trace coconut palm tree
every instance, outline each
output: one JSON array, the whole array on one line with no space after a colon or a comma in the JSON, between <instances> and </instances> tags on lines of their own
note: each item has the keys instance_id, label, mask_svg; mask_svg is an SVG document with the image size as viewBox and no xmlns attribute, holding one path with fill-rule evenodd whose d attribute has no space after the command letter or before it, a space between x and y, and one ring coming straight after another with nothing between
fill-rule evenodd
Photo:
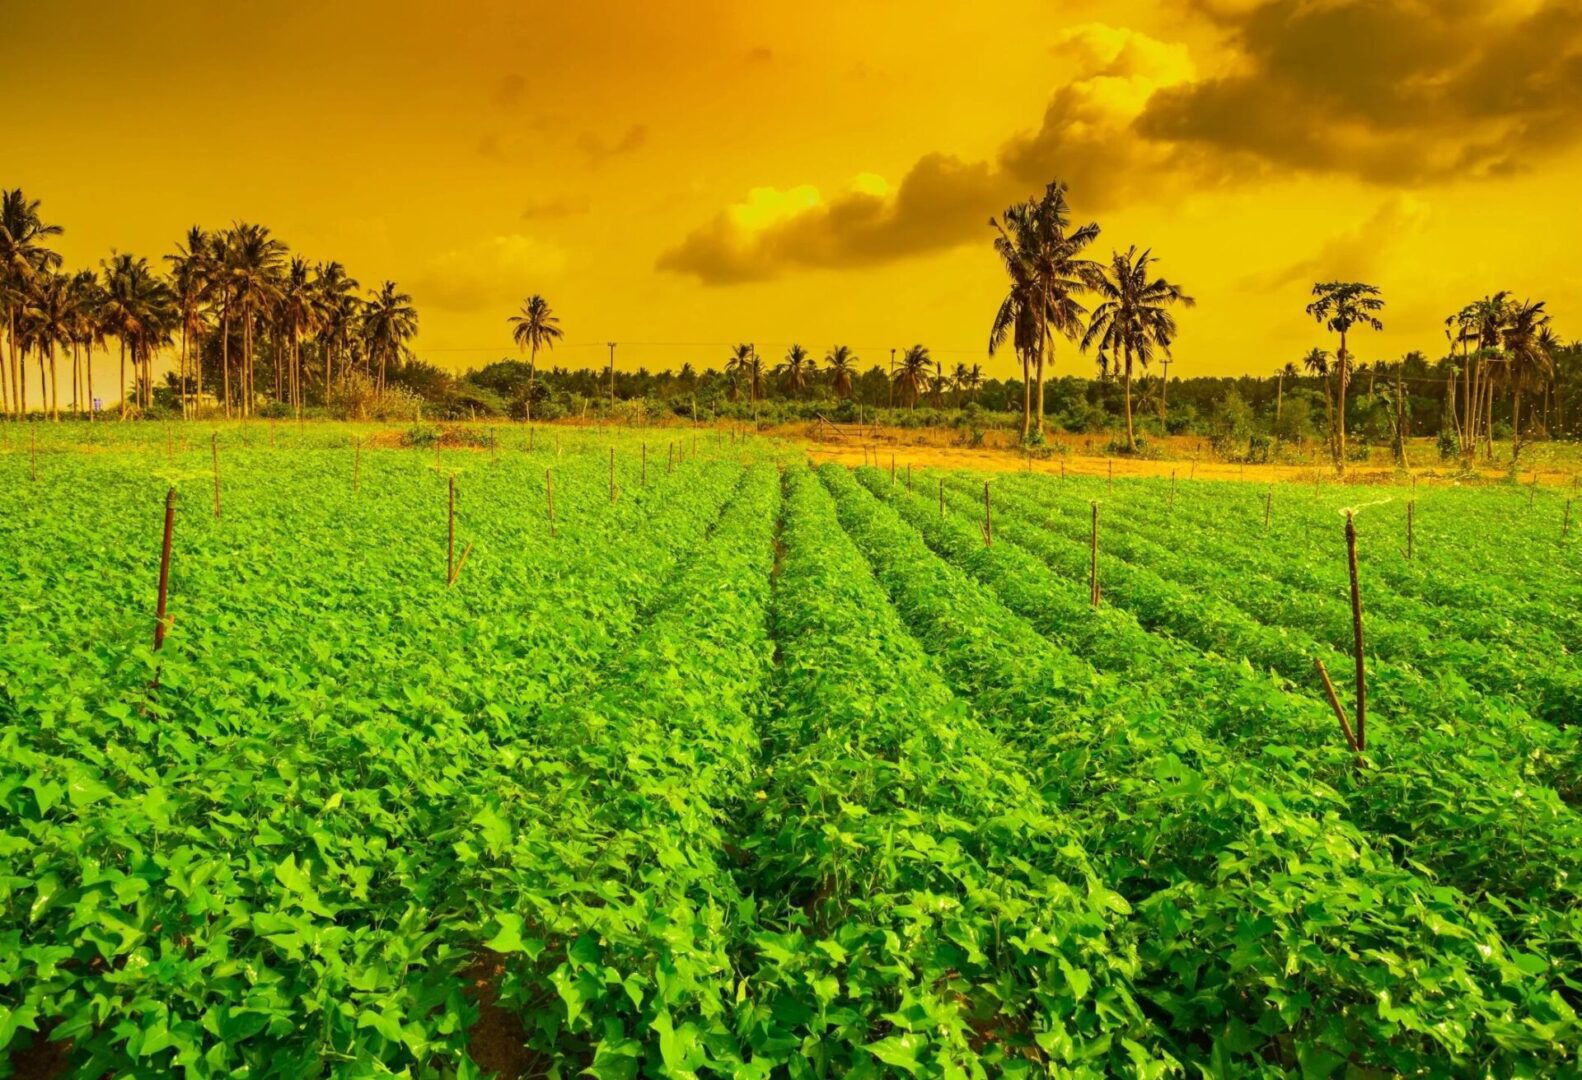
<instances>
[{"instance_id":1,"label":"coconut palm tree","mask_svg":"<svg viewBox=\"0 0 1582 1080\"><path fill-rule=\"evenodd\" d=\"M72 329L71 337L75 362L79 352L83 371L83 384L86 394L89 419L94 419L92 365L93 346L103 343L100 309L103 301L103 292L99 284L97 274L92 270L86 269L76 272L71 279Z\"/></svg>"},{"instance_id":2,"label":"coconut palm tree","mask_svg":"<svg viewBox=\"0 0 1582 1080\"><path fill-rule=\"evenodd\" d=\"M1304 356L1302 363L1303 369L1319 381L1323 393L1326 410L1326 422L1331 449L1333 454L1334 428L1334 412L1330 379L1330 355L1327 350L1315 347Z\"/></svg>"},{"instance_id":3,"label":"coconut palm tree","mask_svg":"<svg viewBox=\"0 0 1582 1080\"><path fill-rule=\"evenodd\" d=\"M517 346L530 352L529 379L526 402L526 418L530 420L536 368L536 353L541 348L552 349L555 342L563 337L558 318L552 311L547 301L540 294L534 294L523 301L520 313L509 318L513 326L512 337Z\"/></svg>"},{"instance_id":4,"label":"coconut palm tree","mask_svg":"<svg viewBox=\"0 0 1582 1080\"><path fill-rule=\"evenodd\" d=\"M70 344L74 318L69 277L60 273L36 274L30 284L27 306L22 313L24 331L39 359L41 404L53 421L59 422L59 381L56 361L58 349ZM48 382L44 381L46 361L48 366Z\"/></svg>"},{"instance_id":5,"label":"coconut palm tree","mask_svg":"<svg viewBox=\"0 0 1582 1080\"><path fill-rule=\"evenodd\" d=\"M1080 346L1085 350L1097 344L1105 366L1116 357L1123 380L1128 452L1136 452L1132 404L1132 387L1134 362L1145 370L1157 351L1168 357L1178 327L1170 309L1178 303L1187 308L1196 303L1181 287L1160 277L1150 277L1151 265L1156 262L1149 249L1140 251L1133 245L1124 253L1114 253L1110 266L1091 279L1091 285L1102 301L1094 309Z\"/></svg>"},{"instance_id":6,"label":"coconut palm tree","mask_svg":"<svg viewBox=\"0 0 1582 1080\"><path fill-rule=\"evenodd\" d=\"M933 362L926 347L918 344L905 350L900 364L897 368L894 378L894 384L902 400L914 410L918 399L928 385L930 370Z\"/></svg>"},{"instance_id":7,"label":"coconut palm tree","mask_svg":"<svg viewBox=\"0 0 1582 1080\"><path fill-rule=\"evenodd\" d=\"M1347 336L1355 328L1363 326L1382 331L1383 325L1376 315L1384 307L1379 288L1368 283L1331 281L1315 283L1312 290L1314 300L1304 308L1314 319L1339 336L1339 345L1335 358L1338 377L1338 388L1334 427L1334 448L1337 473L1344 475L1345 443L1345 406L1352 358L1347 349Z\"/></svg>"},{"instance_id":8,"label":"coconut palm tree","mask_svg":"<svg viewBox=\"0 0 1582 1080\"><path fill-rule=\"evenodd\" d=\"M858 358L848 346L838 345L830 348L824 358L825 368L830 378L832 388L839 399L850 398Z\"/></svg>"},{"instance_id":9,"label":"coconut palm tree","mask_svg":"<svg viewBox=\"0 0 1582 1080\"><path fill-rule=\"evenodd\" d=\"M964 405L968 397L976 393L982 387L982 373L981 366L977 364L968 365L958 362L950 378L951 385L958 395L957 403L958 407Z\"/></svg>"},{"instance_id":10,"label":"coconut palm tree","mask_svg":"<svg viewBox=\"0 0 1582 1080\"><path fill-rule=\"evenodd\" d=\"M1522 447L1521 405L1523 392L1527 390L1539 391L1553 377L1554 367L1550 346L1552 335L1546 338L1550 320L1543 301L1529 301L1510 306L1506 323L1501 329L1503 346L1507 360L1507 372L1512 391L1512 459L1514 463Z\"/></svg>"},{"instance_id":11,"label":"coconut palm tree","mask_svg":"<svg viewBox=\"0 0 1582 1080\"><path fill-rule=\"evenodd\" d=\"M391 359L399 360L405 353L408 341L417 334L418 316L410 295L398 291L395 282L386 281L364 309L362 319L363 338L367 345L370 363L376 358L378 362L377 394L383 395L386 384L387 365Z\"/></svg>"},{"instance_id":12,"label":"coconut palm tree","mask_svg":"<svg viewBox=\"0 0 1582 1080\"><path fill-rule=\"evenodd\" d=\"M1039 437L1043 434L1045 356L1052 362L1055 333L1074 341L1079 336L1086 310L1074 297L1092 288L1099 267L1080 253L1099 236L1096 222L1071 230L1065 183L1057 180L1047 185L1042 198L1009 206L1000 219L989 219L996 232L994 244L1012 284L995 317L990 336L991 353L1010 335L1018 349L1031 348L1031 362L1024 358L1024 440L1035 426ZM1029 376L1036 385L1036 394L1029 394Z\"/></svg>"},{"instance_id":13,"label":"coconut palm tree","mask_svg":"<svg viewBox=\"0 0 1582 1080\"><path fill-rule=\"evenodd\" d=\"M750 398L756 401L756 380L753 375L755 360L755 353L752 344L742 343L733 347L725 365L725 373L731 380L731 392L733 401L739 384L743 379L748 382Z\"/></svg>"},{"instance_id":14,"label":"coconut palm tree","mask_svg":"<svg viewBox=\"0 0 1582 1080\"><path fill-rule=\"evenodd\" d=\"M240 377L241 413L244 417L252 415L256 396L254 369L254 333L257 320L268 313L278 299L281 268L288 249L284 243L272 237L267 226L237 222L229 231L224 248L223 274L229 290L228 304L242 323L242 352Z\"/></svg>"},{"instance_id":15,"label":"coconut palm tree","mask_svg":"<svg viewBox=\"0 0 1582 1080\"><path fill-rule=\"evenodd\" d=\"M791 344L784 359L776 369L776 373L782 376L786 390L794 398L799 396L808 387L816 373L816 363L804 347L798 344Z\"/></svg>"},{"instance_id":16,"label":"coconut palm tree","mask_svg":"<svg viewBox=\"0 0 1582 1080\"><path fill-rule=\"evenodd\" d=\"M196 406L196 398L202 394L202 364L193 362L192 349L195 344L200 344L205 325L203 305L209 294L216 268L213 256L211 237L201 227L194 226L188 229L184 242L177 245L177 252L164 258L170 265L171 288L181 315L180 352L179 361L181 396L184 417L192 415ZM194 399L189 402L189 385Z\"/></svg>"},{"instance_id":17,"label":"coconut palm tree","mask_svg":"<svg viewBox=\"0 0 1582 1080\"><path fill-rule=\"evenodd\" d=\"M321 314L318 332L318 341L324 364L323 397L325 404L329 402L334 381L334 358L340 356L343 375L347 368L353 330L359 324L362 302L356 294L359 287L358 282L348 276L343 265L336 260L316 265L314 283L318 296L317 305Z\"/></svg>"},{"instance_id":18,"label":"coconut palm tree","mask_svg":"<svg viewBox=\"0 0 1582 1080\"><path fill-rule=\"evenodd\" d=\"M0 191L0 311L4 314L8 343L11 380L9 402L18 419L25 413L25 370L21 359L18 323L27 301L29 283L37 276L55 271L61 265L61 256L44 245L46 240L63 232L62 226L45 223L41 218L39 200L28 200L20 188Z\"/></svg>"},{"instance_id":19,"label":"coconut palm tree","mask_svg":"<svg viewBox=\"0 0 1582 1080\"><path fill-rule=\"evenodd\" d=\"M290 403L299 418L303 403L303 384L301 358L301 340L305 336L315 332L322 318L321 297L311 278L309 265L301 257L292 257L278 289L276 308L285 345L288 369L287 386Z\"/></svg>"}]
</instances>

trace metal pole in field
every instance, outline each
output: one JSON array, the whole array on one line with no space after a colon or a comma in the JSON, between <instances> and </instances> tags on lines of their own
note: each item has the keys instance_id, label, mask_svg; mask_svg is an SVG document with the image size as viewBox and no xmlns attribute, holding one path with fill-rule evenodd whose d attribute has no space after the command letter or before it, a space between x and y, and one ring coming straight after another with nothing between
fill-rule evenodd
<instances>
[{"instance_id":1,"label":"metal pole in field","mask_svg":"<svg viewBox=\"0 0 1582 1080\"><path fill-rule=\"evenodd\" d=\"M156 652L161 649L167 632L167 603L176 497L176 489L170 486L166 496L157 601L153 648Z\"/></svg>"},{"instance_id":2,"label":"metal pole in field","mask_svg":"<svg viewBox=\"0 0 1582 1080\"><path fill-rule=\"evenodd\" d=\"M218 449L218 437L217 432L211 435L211 447L214 494L214 515L218 520L221 516L221 488L220 469Z\"/></svg>"},{"instance_id":3,"label":"metal pole in field","mask_svg":"<svg viewBox=\"0 0 1582 1080\"><path fill-rule=\"evenodd\" d=\"M1353 512L1347 511L1345 529L1353 622L1356 681L1356 699L1355 728L1358 750L1366 751L1366 696L1363 618L1356 550L1357 539Z\"/></svg>"}]
</instances>

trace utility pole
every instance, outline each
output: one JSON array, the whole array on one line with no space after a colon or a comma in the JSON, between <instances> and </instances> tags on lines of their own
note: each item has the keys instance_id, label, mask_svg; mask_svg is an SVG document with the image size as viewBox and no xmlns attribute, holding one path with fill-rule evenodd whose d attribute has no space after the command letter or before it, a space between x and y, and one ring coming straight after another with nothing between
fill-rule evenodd
<instances>
[{"instance_id":1,"label":"utility pole","mask_svg":"<svg viewBox=\"0 0 1582 1080\"><path fill-rule=\"evenodd\" d=\"M889 388L888 407L893 408L894 404L893 395L894 381L895 359L896 350L893 346L890 350L889 381Z\"/></svg>"},{"instance_id":2,"label":"utility pole","mask_svg":"<svg viewBox=\"0 0 1582 1080\"><path fill-rule=\"evenodd\" d=\"M1161 387L1161 424L1167 423L1167 402L1168 380L1168 370L1172 360L1167 354L1161 362L1164 369L1163 381Z\"/></svg>"},{"instance_id":3,"label":"utility pole","mask_svg":"<svg viewBox=\"0 0 1582 1080\"><path fill-rule=\"evenodd\" d=\"M610 404L611 412L613 417L615 405L615 388L614 355L616 346L616 342L607 342L609 350L609 382Z\"/></svg>"}]
</instances>

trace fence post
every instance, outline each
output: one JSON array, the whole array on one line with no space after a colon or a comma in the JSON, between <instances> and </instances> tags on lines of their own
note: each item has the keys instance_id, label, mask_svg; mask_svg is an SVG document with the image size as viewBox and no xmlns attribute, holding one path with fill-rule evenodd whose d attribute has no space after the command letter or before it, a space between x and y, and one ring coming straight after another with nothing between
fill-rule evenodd
<instances>
[{"instance_id":1,"label":"fence post","mask_svg":"<svg viewBox=\"0 0 1582 1080\"><path fill-rule=\"evenodd\" d=\"M1101 598L1101 591L1098 562L1100 509L1097 500L1091 503L1092 511L1090 541L1090 594L1091 604L1095 609L1099 607Z\"/></svg>"},{"instance_id":2,"label":"fence post","mask_svg":"<svg viewBox=\"0 0 1582 1080\"><path fill-rule=\"evenodd\" d=\"M1352 610L1356 680L1355 730L1358 750L1366 751L1366 693L1363 618L1356 550L1357 538L1353 512L1347 511L1345 529Z\"/></svg>"}]
</instances>

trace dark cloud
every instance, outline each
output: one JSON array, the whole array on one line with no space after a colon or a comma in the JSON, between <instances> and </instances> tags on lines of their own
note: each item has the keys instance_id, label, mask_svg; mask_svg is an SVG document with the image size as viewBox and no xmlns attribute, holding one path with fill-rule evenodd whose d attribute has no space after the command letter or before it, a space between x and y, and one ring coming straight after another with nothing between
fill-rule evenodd
<instances>
[{"instance_id":1,"label":"dark cloud","mask_svg":"<svg viewBox=\"0 0 1582 1080\"><path fill-rule=\"evenodd\" d=\"M749 64L768 64L774 60L774 51L767 46L760 45L749 51L746 58Z\"/></svg>"},{"instance_id":2,"label":"dark cloud","mask_svg":"<svg viewBox=\"0 0 1582 1080\"><path fill-rule=\"evenodd\" d=\"M1401 195L1388 198L1367 218L1333 237L1311 255L1276 268L1249 275L1242 283L1243 287L1260 293L1299 286L1304 290L1317 280L1372 280L1388 258L1402 243L1420 232L1428 217L1428 208L1414 197Z\"/></svg>"},{"instance_id":3,"label":"dark cloud","mask_svg":"<svg viewBox=\"0 0 1582 1080\"><path fill-rule=\"evenodd\" d=\"M631 153L641 148L646 143L648 134L646 126L641 124L634 124L625 131L621 137L613 142L608 142L596 132L585 131L580 134L577 141L578 146L587 156L590 164L594 166L601 165L611 158Z\"/></svg>"},{"instance_id":4,"label":"dark cloud","mask_svg":"<svg viewBox=\"0 0 1582 1080\"><path fill-rule=\"evenodd\" d=\"M1136 128L1149 139L1255 157L1284 169L1350 174L1378 182L1416 182L1447 177L1500 175L1526 167L1533 156L1575 141L1582 130L1582 1L1548 0L1521 14L1502 12L1497 5L1455 0L1269 0L1247 7L1213 10L1239 56L1235 73L1162 90L1151 99Z\"/></svg>"},{"instance_id":5,"label":"dark cloud","mask_svg":"<svg viewBox=\"0 0 1582 1080\"><path fill-rule=\"evenodd\" d=\"M518 74L509 74L498 81L492 93L492 100L494 104L502 108L511 109L517 107L522 101L527 85L524 77Z\"/></svg>"},{"instance_id":6,"label":"dark cloud","mask_svg":"<svg viewBox=\"0 0 1582 1080\"><path fill-rule=\"evenodd\" d=\"M553 220L586 213L590 207L586 198L560 196L537 201L529 204L523 209L521 216L524 221L545 220Z\"/></svg>"}]
</instances>

